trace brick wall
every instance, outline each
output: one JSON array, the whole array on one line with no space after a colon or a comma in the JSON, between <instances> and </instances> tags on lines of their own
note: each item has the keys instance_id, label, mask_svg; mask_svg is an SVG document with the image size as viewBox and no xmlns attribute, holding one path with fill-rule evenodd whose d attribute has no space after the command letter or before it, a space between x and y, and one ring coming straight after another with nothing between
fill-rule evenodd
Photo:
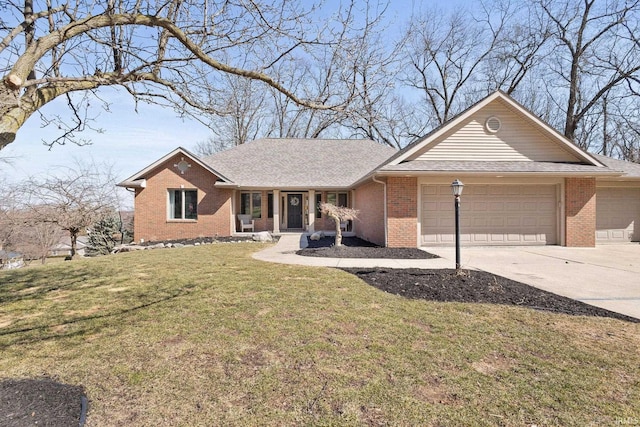
<instances>
[{"instance_id":1,"label":"brick wall","mask_svg":"<svg viewBox=\"0 0 640 427\"><path fill-rule=\"evenodd\" d=\"M355 221L355 227L356 235L363 239L379 245L385 245L384 218L384 187L381 183L370 182L357 188L355 194L355 208L359 210L358 218Z\"/></svg>"},{"instance_id":2,"label":"brick wall","mask_svg":"<svg viewBox=\"0 0 640 427\"><path fill-rule=\"evenodd\" d=\"M388 177L387 183L388 247L417 247L417 178L413 177Z\"/></svg>"},{"instance_id":3,"label":"brick wall","mask_svg":"<svg viewBox=\"0 0 640 427\"><path fill-rule=\"evenodd\" d=\"M136 189L135 199L134 240L157 241L176 239L230 235L231 226L230 222L232 190L214 188L216 177L206 170L189 159L184 159L192 165L183 175L173 166L180 161L183 156L179 154L168 160L150 173L147 177L147 188ZM167 212L168 197L167 189L197 189L198 193L197 220L169 220Z\"/></svg>"},{"instance_id":4,"label":"brick wall","mask_svg":"<svg viewBox=\"0 0 640 427\"><path fill-rule=\"evenodd\" d=\"M596 183L595 178L565 178L565 209L566 217L565 230L566 234L565 236L566 246L573 247L591 247L595 246L596 213Z\"/></svg>"}]
</instances>

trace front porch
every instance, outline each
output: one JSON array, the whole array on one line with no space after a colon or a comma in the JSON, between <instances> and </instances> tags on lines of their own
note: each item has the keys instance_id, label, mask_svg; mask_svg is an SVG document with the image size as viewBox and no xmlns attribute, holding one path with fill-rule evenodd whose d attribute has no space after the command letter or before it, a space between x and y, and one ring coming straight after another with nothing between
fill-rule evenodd
<instances>
[{"instance_id":1,"label":"front porch","mask_svg":"<svg viewBox=\"0 0 640 427\"><path fill-rule=\"evenodd\" d=\"M323 231L328 235L335 234L335 225L333 220L319 210L319 204L325 202L343 206L351 206L353 198L352 191L348 190L267 190L261 189L251 190L234 190L232 209L233 223L232 235L244 235L262 231L268 231L275 235L286 233L312 233L318 231ZM342 231L345 236L356 236L353 221L343 225ZM241 216L244 221L244 227L240 220Z\"/></svg>"}]
</instances>

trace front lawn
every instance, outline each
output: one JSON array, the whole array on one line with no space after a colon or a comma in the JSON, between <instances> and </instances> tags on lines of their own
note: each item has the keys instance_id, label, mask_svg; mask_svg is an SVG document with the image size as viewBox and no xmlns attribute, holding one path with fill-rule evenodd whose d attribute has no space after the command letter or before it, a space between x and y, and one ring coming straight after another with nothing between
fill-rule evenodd
<instances>
[{"instance_id":1,"label":"front lawn","mask_svg":"<svg viewBox=\"0 0 640 427\"><path fill-rule=\"evenodd\" d=\"M263 245L243 243L136 252L0 273L0 380L49 377L66 384L84 386L90 402L87 426L212 425L436 425L440 426L481 425L614 425L640 419L640 325L613 319L559 315L522 308L484 304L442 303L412 300L383 292L341 270L270 264L254 260L249 255Z\"/></svg>"}]
</instances>

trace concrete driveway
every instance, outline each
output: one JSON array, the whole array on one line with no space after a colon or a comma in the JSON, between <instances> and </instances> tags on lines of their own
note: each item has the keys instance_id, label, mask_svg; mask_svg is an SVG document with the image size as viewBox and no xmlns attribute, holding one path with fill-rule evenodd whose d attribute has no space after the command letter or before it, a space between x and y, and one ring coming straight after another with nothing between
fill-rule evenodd
<instances>
[{"instance_id":1,"label":"concrete driveway","mask_svg":"<svg viewBox=\"0 0 640 427\"><path fill-rule=\"evenodd\" d=\"M640 244L622 244L618 245L602 245L595 248L571 248L555 246L515 247L461 247L461 262L464 268L474 268L502 276L593 305L638 318L640 318ZM452 267L455 266L455 248L429 248L428 251L450 260Z\"/></svg>"}]
</instances>

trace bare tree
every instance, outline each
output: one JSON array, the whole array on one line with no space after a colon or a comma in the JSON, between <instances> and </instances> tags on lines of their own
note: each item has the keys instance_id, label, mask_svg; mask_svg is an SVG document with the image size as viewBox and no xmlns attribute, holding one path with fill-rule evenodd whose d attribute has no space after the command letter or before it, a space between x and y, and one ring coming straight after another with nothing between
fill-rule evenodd
<instances>
[{"instance_id":1,"label":"bare tree","mask_svg":"<svg viewBox=\"0 0 640 427\"><path fill-rule=\"evenodd\" d=\"M41 259L43 264L50 249L61 239L62 231L58 225L47 222L41 222L33 213L22 205L24 193L20 189L19 184L11 184L4 182L0 187L2 191L2 197L0 197L0 248L16 250L24 255L25 259Z\"/></svg>"},{"instance_id":2,"label":"bare tree","mask_svg":"<svg viewBox=\"0 0 640 427\"><path fill-rule=\"evenodd\" d=\"M509 20L513 13L510 9L497 9L495 18L485 10L486 16L475 18L469 11L459 8L447 15L441 11L429 11L413 18L407 31L406 64L403 81L410 87L416 89L422 94L423 110L426 116L431 118L431 125L436 126L446 122L456 114L491 91L497 89L499 84L510 80L508 76L500 76L493 89L481 84L487 80L481 75L491 57L502 44ZM516 52L506 52L503 45L502 61L508 61ZM512 84L518 80L514 75Z\"/></svg>"},{"instance_id":3,"label":"bare tree","mask_svg":"<svg viewBox=\"0 0 640 427\"><path fill-rule=\"evenodd\" d=\"M406 35L395 40L390 37L392 23L383 22L381 18L385 16L384 9L381 14L377 9L368 8L360 13L363 30L362 38L351 40L351 45L340 62L345 64L344 68L351 70L344 77L353 81L354 95L346 113L340 123L345 127L352 137L364 137L397 148L404 146L412 133L417 131L411 109L404 109L404 99L397 92L399 82L398 78L402 65L400 53L404 47ZM387 5L378 5L378 7L387 7ZM409 122L410 128L404 127Z\"/></svg>"},{"instance_id":4,"label":"bare tree","mask_svg":"<svg viewBox=\"0 0 640 427\"><path fill-rule=\"evenodd\" d=\"M16 230L15 222L16 212L16 194L14 186L9 184L5 179L0 179L0 250L11 247Z\"/></svg>"},{"instance_id":5,"label":"bare tree","mask_svg":"<svg viewBox=\"0 0 640 427\"><path fill-rule=\"evenodd\" d=\"M349 88L335 92L330 106L315 94L296 95L286 84L271 75L271 71L279 64L292 58L307 59L324 52L340 50L348 38L359 36L359 32L349 28L349 20L337 14L331 22L316 19L317 4L304 6L293 0L262 1L170 0L163 2L144 2L129 0L110 0L102 5L82 0L73 2L26 0L22 2L7 0L4 7L7 12L0 27L0 71L4 76L0 85L0 149L12 142L17 132L27 119L53 100L62 98L69 108L71 119L67 126L62 120L55 120L62 132L51 144L73 141L87 123L86 106L97 97L95 90L102 86L122 86L137 100L169 105L183 114L203 113L218 114L227 112L217 87L222 75L231 75L253 80L279 92L300 106L317 109L343 108L352 92Z\"/></svg>"},{"instance_id":6,"label":"bare tree","mask_svg":"<svg viewBox=\"0 0 640 427\"><path fill-rule=\"evenodd\" d=\"M53 224L68 233L71 241L71 256L75 257L76 253L78 235L99 220L116 212L117 200L115 193L115 181L109 168L91 163L81 163L77 161L75 167L66 169L41 179L35 178L29 179L22 188L25 196L24 206L34 218L34 222Z\"/></svg>"},{"instance_id":7,"label":"bare tree","mask_svg":"<svg viewBox=\"0 0 640 427\"><path fill-rule=\"evenodd\" d=\"M552 97L564 113L564 135L586 149L590 147L590 135L594 135L593 128L588 126L588 116L601 108L603 99L613 90L625 84L632 85L640 80L640 0L597 2L593 0L572 1L564 0L536 0L535 6L544 12L553 29L552 61L547 61L551 77L545 79L551 87Z\"/></svg>"},{"instance_id":8,"label":"bare tree","mask_svg":"<svg viewBox=\"0 0 640 427\"><path fill-rule=\"evenodd\" d=\"M14 242L16 250L23 254L26 259L39 259L43 265L49 253L54 246L60 242L64 232L56 223L42 221L39 215L43 213L44 209L38 214L31 211L24 211L14 220L15 231ZM51 212L51 218L56 213Z\"/></svg>"},{"instance_id":9,"label":"bare tree","mask_svg":"<svg viewBox=\"0 0 640 427\"><path fill-rule=\"evenodd\" d=\"M193 147L193 151L197 156L205 157L232 147L229 143L227 139L220 138L216 135L210 135L206 140L197 142Z\"/></svg>"},{"instance_id":10,"label":"bare tree","mask_svg":"<svg viewBox=\"0 0 640 427\"><path fill-rule=\"evenodd\" d=\"M338 206L324 202L319 205L321 212L329 216L334 221L336 229L335 242L334 246L338 247L342 245L342 239L341 224L342 222L356 219L359 211L355 209L346 207Z\"/></svg>"}]
</instances>

